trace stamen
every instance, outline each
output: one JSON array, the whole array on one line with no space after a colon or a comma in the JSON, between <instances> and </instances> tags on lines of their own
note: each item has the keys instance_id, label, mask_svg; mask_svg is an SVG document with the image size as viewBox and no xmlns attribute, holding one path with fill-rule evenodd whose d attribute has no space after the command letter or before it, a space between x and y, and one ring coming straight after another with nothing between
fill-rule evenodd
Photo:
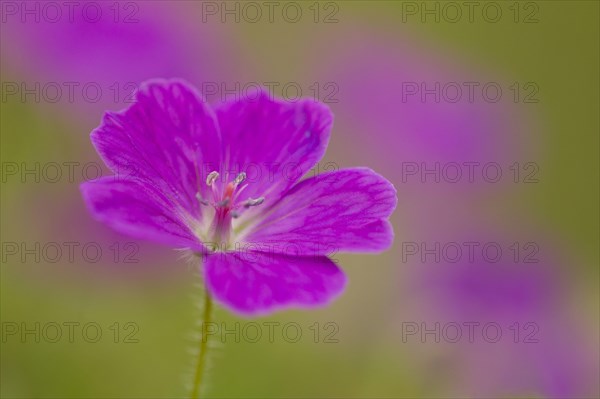
<instances>
[{"instance_id":1,"label":"stamen","mask_svg":"<svg viewBox=\"0 0 600 399\"><path fill-rule=\"evenodd\" d=\"M241 186L237 186L235 191L235 195L234 198L237 198L240 194L242 192L248 187L248 184L244 184Z\"/></svg>"},{"instance_id":2,"label":"stamen","mask_svg":"<svg viewBox=\"0 0 600 399\"><path fill-rule=\"evenodd\" d=\"M209 202L201 197L200 193L196 193L196 199L201 203L199 204L205 205L205 206L209 204Z\"/></svg>"},{"instance_id":3,"label":"stamen","mask_svg":"<svg viewBox=\"0 0 600 399\"><path fill-rule=\"evenodd\" d=\"M247 176L245 172L241 172L241 173L237 175L233 182L235 186L238 186L240 184L245 180Z\"/></svg>"},{"instance_id":4,"label":"stamen","mask_svg":"<svg viewBox=\"0 0 600 399\"><path fill-rule=\"evenodd\" d=\"M207 176L206 180L206 184L209 186L213 186L212 185L218 178L219 177L219 173L217 171L213 171Z\"/></svg>"},{"instance_id":5,"label":"stamen","mask_svg":"<svg viewBox=\"0 0 600 399\"><path fill-rule=\"evenodd\" d=\"M230 200L230 198L226 198L221 201L220 201L215 205L221 207L225 207L229 204Z\"/></svg>"},{"instance_id":6,"label":"stamen","mask_svg":"<svg viewBox=\"0 0 600 399\"><path fill-rule=\"evenodd\" d=\"M246 209L247 208L254 206L257 206L263 203L265 199L264 197L260 197L256 199L249 198L248 201L247 199L244 205Z\"/></svg>"},{"instance_id":7,"label":"stamen","mask_svg":"<svg viewBox=\"0 0 600 399\"><path fill-rule=\"evenodd\" d=\"M251 198L244 200L239 200L241 192L248 187L246 172L241 172L231 181L225 184L221 184L225 180L229 180L229 172L227 179L220 180L220 175L216 170L209 173L206 177L206 183L210 188L205 192L201 189L194 195L200 205L205 206L209 205L214 208L214 212L209 212L208 217L212 216L212 222L206 227L206 231L199 234L207 237L215 242L224 242L228 248L234 232L233 225L239 223L232 220L242 217L244 209L260 205L265 201L265 197L260 197L255 199ZM208 196L208 200L202 196Z\"/></svg>"}]
</instances>

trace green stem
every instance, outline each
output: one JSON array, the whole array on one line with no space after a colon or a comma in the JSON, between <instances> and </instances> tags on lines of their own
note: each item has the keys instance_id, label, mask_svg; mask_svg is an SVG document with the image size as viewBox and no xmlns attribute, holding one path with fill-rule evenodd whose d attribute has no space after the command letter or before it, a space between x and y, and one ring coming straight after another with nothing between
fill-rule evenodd
<instances>
[{"instance_id":1,"label":"green stem","mask_svg":"<svg viewBox=\"0 0 600 399\"><path fill-rule=\"evenodd\" d=\"M206 361L206 357L208 346L208 337L207 328L211 321L212 313L212 300L206 288L205 289L204 309L201 330L201 338L199 351L197 361L191 396L191 399L198 399L200 393Z\"/></svg>"}]
</instances>

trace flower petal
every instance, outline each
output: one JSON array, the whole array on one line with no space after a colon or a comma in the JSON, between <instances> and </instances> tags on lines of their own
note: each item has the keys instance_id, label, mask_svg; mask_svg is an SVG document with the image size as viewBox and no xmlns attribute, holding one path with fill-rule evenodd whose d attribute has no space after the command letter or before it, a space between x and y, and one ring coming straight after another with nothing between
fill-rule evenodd
<instances>
[{"instance_id":1,"label":"flower petal","mask_svg":"<svg viewBox=\"0 0 600 399\"><path fill-rule=\"evenodd\" d=\"M243 195L254 198L265 196L265 204L274 203L282 191L290 187L310 170L323 156L327 147L334 117L328 107L313 100L305 99L294 102L287 102L274 98L264 91L257 91L244 96L242 100L226 102L217 107L216 112L225 148L225 166L228 173L246 172L248 185Z\"/></svg>"},{"instance_id":2,"label":"flower petal","mask_svg":"<svg viewBox=\"0 0 600 399\"><path fill-rule=\"evenodd\" d=\"M136 102L127 109L119 113L107 112L100 126L92 132L91 137L96 149L107 165L115 174L126 179L134 179L152 183L164 193L168 193L172 200L185 209L192 215L198 217L200 212L196 196L197 192L205 189L204 179L210 168L216 168L220 160L221 144L216 119L211 110L196 92L184 82L174 81L153 80L145 83L137 93Z\"/></svg>"},{"instance_id":3,"label":"flower petal","mask_svg":"<svg viewBox=\"0 0 600 399\"><path fill-rule=\"evenodd\" d=\"M327 304L344 291L346 276L332 261L325 257L293 257L277 254L249 251L215 253L208 255L204 267L205 282L208 290L219 303L243 315L263 315L286 308L311 308Z\"/></svg>"},{"instance_id":4,"label":"flower petal","mask_svg":"<svg viewBox=\"0 0 600 399\"><path fill-rule=\"evenodd\" d=\"M395 208L397 201L395 187L388 181L368 168L354 168L321 174L302 181L294 187L274 206L268 212L267 216L250 228L248 233L242 235L240 241L258 245L261 250L267 250L302 256L320 255L329 255L338 251L377 252L387 249L393 242L393 230L387 219Z\"/></svg>"},{"instance_id":5,"label":"flower petal","mask_svg":"<svg viewBox=\"0 0 600 399\"><path fill-rule=\"evenodd\" d=\"M202 250L202 245L195 237L185 222L187 218L181 209L177 209L164 195L153 186L144 184L139 181L117 179L113 177L106 177L98 180L82 183L81 189L84 200L94 217L122 233L131 236L173 246Z\"/></svg>"}]
</instances>

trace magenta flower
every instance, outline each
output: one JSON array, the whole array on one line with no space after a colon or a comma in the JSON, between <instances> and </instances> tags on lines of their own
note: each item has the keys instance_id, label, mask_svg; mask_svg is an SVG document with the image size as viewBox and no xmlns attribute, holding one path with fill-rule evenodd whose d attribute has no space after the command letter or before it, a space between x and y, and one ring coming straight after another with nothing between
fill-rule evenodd
<instances>
[{"instance_id":1,"label":"magenta flower","mask_svg":"<svg viewBox=\"0 0 600 399\"><path fill-rule=\"evenodd\" d=\"M322 158L327 147L333 117L326 105L310 100L288 103L270 98L266 92L257 92L247 98L222 104L213 111L191 86L179 81L152 81L143 85L134 104L122 112L105 114L102 124L91 135L92 142L107 165L116 175L82 184L82 193L89 208L96 218L125 234L189 250L204 255L203 275L209 294L223 305L241 314L254 315L289 307L308 308L325 304L341 293L345 285L345 275L327 255L333 251L378 252L387 249L393 241L393 231L388 219L397 203L395 188L387 180L366 168L356 168L329 172L299 180Z\"/></svg>"},{"instance_id":2,"label":"magenta flower","mask_svg":"<svg viewBox=\"0 0 600 399\"><path fill-rule=\"evenodd\" d=\"M446 342L451 348L453 361L439 367L443 373L452 373L453 378L445 382L442 389L451 396L485 398L518 397L571 398L597 397L598 364L590 354L589 347L597 348L597 343L591 343L585 327L584 313L572 315L567 300L568 265L559 244L536 233L536 242L518 241L519 233L509 231L501 233L493 228L475 225L467 228L468 219L464 218L459 229L454 220L449 229L439 222L434 226L436 238L443 242L470 243L479 247L490 243L504 250L499 256L474 250L472 260L465 250L457 262L442 259L436 263L430 255L428 264L420 264L409 284L408 294L416 297L416 313L430 328L437 321L443 326L455 323L463 328L464 336L455 343ZM501 338L494 339L495 335L483 333L483 326L494 322L500 329ZM476 338L469 340L464 323L479 323ZM520 252L513 252L515 240L520 246ZM438 357L431 362L437 365Z\"/></svg>"},{"instance_id":3,"label":"magenta flower","mask_svg":"<svg viewBox=\"0 0 600 399\"><path fill-rule=\"evenodd\" d=\"M0 52L2 71L18 81L10 83L11 93L7 92L8 99L19 100L22 93L29 91L40 93L39 100L51 105L58 100L58 110L67 110L70 119L82 118L85 123L91 122L88 118L93 117L95 122L99 111L132 104L132 93L139 87L139 83L153 76L181 76L193 82L226 82L237 76L230 42L226 38L225 25L200 23L202 8L200 2L131 1L122 2L86 0L74 2L42 2L16 1L6 2L7 15L2 14L2 30ZM38 9L38 13L17 11ZM53 10L58 8L58 17L54 19ZM217 52L220 57L205 57ZM34 96L28 94L27 101Z\"/></svg>"}]
</instances>

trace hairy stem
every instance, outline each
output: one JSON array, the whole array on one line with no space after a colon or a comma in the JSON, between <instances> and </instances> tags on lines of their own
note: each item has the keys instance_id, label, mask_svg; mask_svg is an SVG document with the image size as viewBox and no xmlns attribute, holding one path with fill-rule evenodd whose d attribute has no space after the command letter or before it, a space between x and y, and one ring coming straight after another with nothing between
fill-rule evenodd
<instances>
[{"instance_id":1,"label":"hairy stem","mask_svg":"<svg viewBox=\"0 0 600 399\"><path fill-rule=\"evenodd\" d=\"M206 288L205 289L204 310L202 320L200 345L194 377L191 395L191 399L198 399L199 397L203 380L203 376L206 362L206 358L208 347L208 336L207 329L211 321L212 313L212 300Z\"/></svg>"}]
</instances>

